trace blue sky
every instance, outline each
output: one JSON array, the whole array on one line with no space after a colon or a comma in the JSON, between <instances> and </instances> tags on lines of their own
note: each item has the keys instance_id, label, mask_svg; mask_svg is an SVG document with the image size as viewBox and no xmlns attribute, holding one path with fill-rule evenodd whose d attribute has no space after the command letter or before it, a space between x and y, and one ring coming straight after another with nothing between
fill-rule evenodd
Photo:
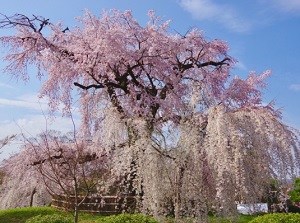
<instances>
[{"instance_id":1,"label":"blue sky","mask_svg":"<svg viewBox=\"0 0 300 223\"><path fill-rule=\"evenodd\" d=\"M121 10L131 9L134 16L141 24L147 23L147 10L154 9L161 18L172 20L171 27L174 31L184 33L191 28L197 27L205 31L206 39L222 39L227 41L230 48L229 54L239 61L235 70L232 70L232 75L239 75L245 78L250 71L254 70L260 73L268 69L272 69L272 76L268 81L268 85L264 95L264 102L267 103L272 100L276 100L276 107L284 109L283 116L285 123L300 129L300 0L261 0L243 1L229 0L225 1L217 0L82 0L53 0L49 1L33 0L12 0L1 2L0 13L7 15L18 13L29 15L41 15L54 23L61 21L67 26L71 27L75 25L75 18L83 15L84 9L88 9L95 14L101 15L101 10L115 8ZM46 125L45 118L41 111L47 112L46 101L37 99L40 83L33 78L26 84L11 78L2 71L6 64L0 59L0 138L9 134L18 133L22 130L34 135L44 129ZM70 120L57 118L49 127L66 131L71 130ZM6 157L15 150L19 143L15 143L4 150L0 158ZM10 30L0 30L0 36L10 34ZM4 55L4 49L0 47L0 56ZM36 71L30 70L34 77Z\"/></svg>"}]
</instances>

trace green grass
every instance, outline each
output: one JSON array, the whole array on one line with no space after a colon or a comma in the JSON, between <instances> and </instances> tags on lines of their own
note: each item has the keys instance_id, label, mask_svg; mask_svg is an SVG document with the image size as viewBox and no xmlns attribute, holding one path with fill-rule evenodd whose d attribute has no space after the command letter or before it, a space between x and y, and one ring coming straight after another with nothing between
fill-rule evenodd
<instances>
[{"instance_id":1,"label":"green grass","mask_svg":"<svg viewBox=\"0 0 300 223\"><path fill-rule=\"evenodd\" d=\"M60 215L72 217L71 213L66 212L62 211L49 207L29 207L27 208L20 208L5 210L0 210L0 223L25 223L26 220L32 217L39 215L47 215L60 214ZM80 213L79 220L80 223L97 223L101 220L102 216Z\"/></svg>"},{"instance_id":2,"label":"green grass","mask_svg":"<svg viewBox=\"0 0 300 223\"><path fill-rule=\"evenodd\" d=\"M27 219L37 215L51 215L59 212L59 211L54 209L50 207L32 207L30 208L19 208L6 210L0 211L0 223L24 223ZM68 213L61 212L62 214L66 214Z\"/></svg>"},{"instance_id":3,"label":"green grass","mask_svg":"<svg viewBox=\"0 0 300 223\"><path fill-rule=\"evenodd\" d=\"M256 216L245 215L241 215L239 219L239 223L247 223L255 218Z\"/></svg>"},{"instance_id":4,"label":"green grass","mask_svg":"<svg viewBox=\"0 0 300 223\"><path fill-rule=\"evenodd\" d=\"M0 223L25 223L26 220L34 216L41 215L49 215L58 214L66 216L72 216L71 214L63 211L60 211L50 207L31 207L29 208L19 208L7 210L0 211ZM79 220L80 223L101 223L101 219L106 218L103 216L87 214L80 213ZM241 215L238 220L237 222L240 223L246 223L255 218L254 216ZM219 220L221 219L218 219L210 218L209 221L211 223L217 222L226 223L232 223L232 221L224 219ZM170 221L165 221L168 222L172 222L171 218Z\"/></svg>"},{"instance_id":5,"label":"green grass","mask_svg":"<svg viewBox=\"0 0 300 223\"><path fill-rule=\"evenodd\" d=\"M223 223L247 223L255 218L257 216L244 215L240 215L238 218L233 221L233 220L226 219L222 219L210 217L209 219L209 223L220 223L218 222Z\"/></svg>"}]
</instances>

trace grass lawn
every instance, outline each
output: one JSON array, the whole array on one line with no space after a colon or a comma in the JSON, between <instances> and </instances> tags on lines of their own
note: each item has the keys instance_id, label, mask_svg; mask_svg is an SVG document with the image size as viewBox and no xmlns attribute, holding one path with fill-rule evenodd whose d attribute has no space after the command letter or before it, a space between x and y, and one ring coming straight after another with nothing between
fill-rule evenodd
<instances>
[{"instance_id":1,"label":"grass lawn","mask_svg":"<svg viewBox=\"0 0 300 223\"><path fill-rule=\"evenodd\" d=\"M62 211L49 207L29 207L27 208L20 208L5 210L0 210L0 223L25 223L26 220L32 217L39 215L48 215L59 214L65 216L72 217L72 214L67 212ZM80 223L99 223L102 217L104 216L99 216L88 214L86 214L80 213L79 220Z\"/></svg>"},{"instance_id":2,"label":"grass lawn","mask_svg":"<svg viewBox=\"0 0 300 223\"><path fill-rule=\"evenodd\" d=\"M255 218L255 216L245 215L240 215L238 219L237 218L237 223L248 223L250 221ZM213 218L209 218L209 223L232 223L235 221L231 221L227 219L221 219L223 220Z\"/></svg>"},{"instance_id":3,"label":"grass lawn","mask_svg":"<svg viewBox=\"0 0 300 223\"><path fill-rule=\"evenodd\" d=\"M60 214L66 216L72 216L71 214L63 211L60 211L50 207L30 207L26 208L20 208L0 211L0 223L25 223L26 220L34 216L39 215L47 215ZM79 218L79 222L82 223L101 223L101 219L105 218L105 217L97 215L84 214L80 214ZM246 223L253 219L255 217L251 216L242 215L238 220L238 223ZM209 220L210 223L214 223L220 222L218 218L218 220L211 218ZM221 223L231 223L231 221L227 220L221 220ZM171 221L166 221L169 222L173 222Z\"/></svg>"}]
</instances>

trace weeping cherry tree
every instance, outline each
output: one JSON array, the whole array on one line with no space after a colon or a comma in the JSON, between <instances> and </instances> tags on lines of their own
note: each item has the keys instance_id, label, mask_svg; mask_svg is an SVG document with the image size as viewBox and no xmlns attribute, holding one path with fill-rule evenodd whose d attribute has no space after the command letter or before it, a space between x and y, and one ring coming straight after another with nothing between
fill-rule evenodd
<instances>
[{"instance_id":1,"label":"weeping cherry tree","mask_svg":"<svg viewBox=\"0 0 300 223\"><path fill-rule=\"evenodd\" d=\"M266 87L265 79L271 74L269 70L259 75L252 71L246 79L230 76L230 72L234 67L236 60L227 54L228 48L226 42L218 39L207 40L201 30L195 28L182 35L170 31L170 21L164 21L152 11L148 12L149 22L143 27L133 17L131 11L104 10L100 18L88 11L81 17L77 19L79 25L69 29L61 23L54 24L48 19L38 16L29 17L19 14L10 17L3 15L0 24L1 28L12 28L17 31L14 35L0 37L3 46L9 49L4 59L9 63L4 71L10 75L26 81L31 77L26 68L30 65L37 67L37 77L45 80L40 87L40 96L48 98L51 111L55 112L62 103L65 107L64 111L68 111L73 102L78 100L74 91L79 92L80 108L82 119L82 130L85 136L94 138L95 145L105 148L115 162L114 173L123 177L129 193L136 195L139 200L141 211L154 215L175 215L176 220L183 216L202 217L212 210L222 214L235 212L235 201L239 199L245 201L256 201L263 196L265 186L271 178L285 179L298 173L299 157L299 133L283 123L279 111L275 109L273 103L265 105L262 101L262 89Z\"/></svg>"}]
</instances>

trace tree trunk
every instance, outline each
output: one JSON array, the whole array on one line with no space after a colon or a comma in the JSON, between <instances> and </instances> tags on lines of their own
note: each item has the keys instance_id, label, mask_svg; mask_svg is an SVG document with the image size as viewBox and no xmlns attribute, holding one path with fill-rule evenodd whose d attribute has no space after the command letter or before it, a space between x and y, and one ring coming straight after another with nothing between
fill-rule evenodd
<instances>
[{"instance_id":1,"label":"tree trunk","mask_svg":"<svg viewBox=\"0 0 300 223\"><path fill-rule=\"evenodd\" d=\"M74 223L78 223L78 216L79 212L78 205L79 201L78 203L78 187L77 180L78 179L74 178Z\"/></svg>"},{"instance_id":2,"label":"tree trunk","mask_svg":"<svg viewBox=\"0 0 300 223\"><path fill-rule=\"evenodd\" d=\"M175 180L175 194L174 203L174 207L175 223L178 223L180 221L181 213L180 214L181 206L181 191L183 183L183 177L185 169L184 167L178 167L177 172L177 174Z\"/></svg>"},{"instance_id":3,"label":"tree trunk","mask_svg":"<svg viewBox=\"0 0 300 223\"><path fill-rule=\"evenodd\" d=\"M75 204L74 211L74 223L78 223L78 212L79 212L77 204Z\"/></svg>"},{"instance_id":4,"label":"tree trunk","mask_svg":"<svg viewBox=\"0 0 300 223\"><path fill-rule=\"evenodd\" d=\"M30 198L30 202L29 206L32 207L33 205L33 199L36 192L36 189L35 186L31 193Z\"/></svg>"}]
</instances>

